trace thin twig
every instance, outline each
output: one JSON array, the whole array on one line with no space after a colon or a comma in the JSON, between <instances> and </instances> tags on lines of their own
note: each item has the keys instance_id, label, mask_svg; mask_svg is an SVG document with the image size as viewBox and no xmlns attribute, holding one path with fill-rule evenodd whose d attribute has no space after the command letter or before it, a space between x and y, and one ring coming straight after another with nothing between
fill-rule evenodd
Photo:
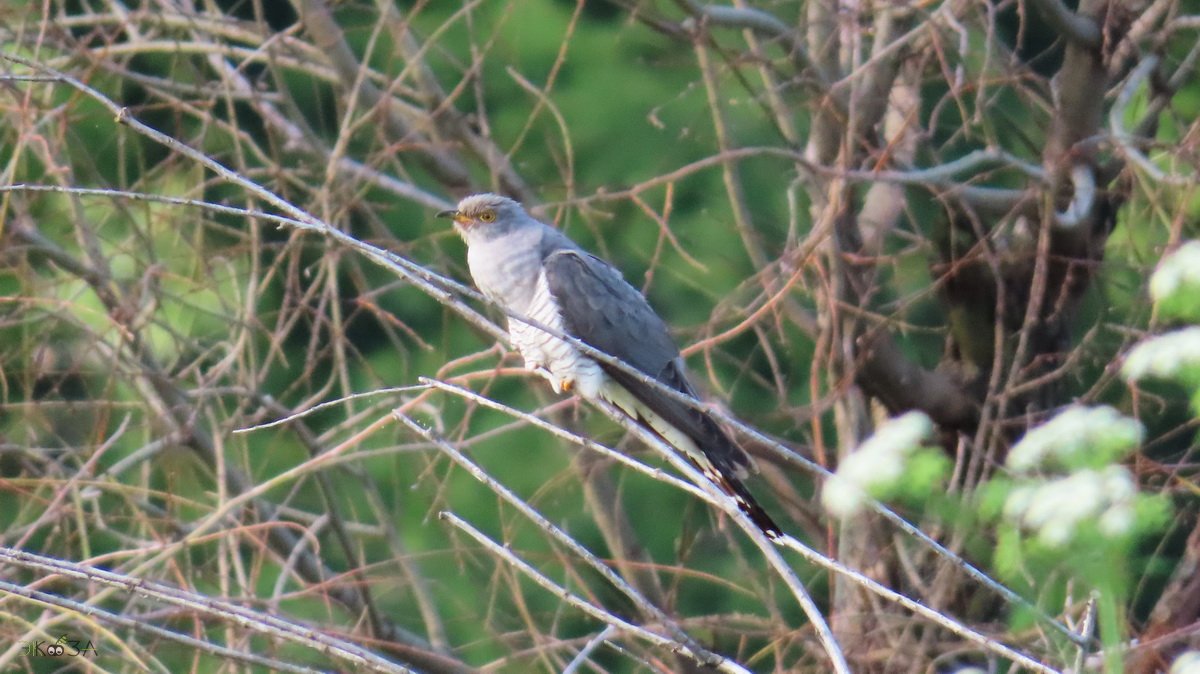
<instances>
[{"instance_id":1,"label":"thin twig","mask_svg":"<svg viewBox=\"0 0 1200 674\"><path fill-rule=\"evenodd\" d=\"M58 575L99 584L194 612L220 618L262 634L315 649L353 666L376 672L403 673L412 670L386 660L355 644L326 635L309 627L266 614L256 612L213 597L200 595L139 578L6 547L0 547L0 560L49 575ZM103 609L65 599L60 604L53 600L60 599L34 589L6 584L2 588L15 593L32 597L95 616L101 616ZM141 628L153 627L139 621L110 614L101 618L123 625ZM172 639L183 641L191 637L178 635ZM223 647L208 645L215 650Z\"/></svg>"},{"instance_id":2,"label":"thin twig","mask_svg":"<svg viewBox=\"0 0 1200 674\"><path fill-rule=\"evenodd\" d=\"M397 409L392 415L412 431L438 448L456 463L519 511L554 539L570 550L634 603L642 614L654 622L664 625L678 643L696 656L699 663L718 667L725 659L721 656L703 649L691 636L687 634L667 615L583 546L500 483L434 431L422 426Z\"/></svg>"},{"instance_id":3,"label":"thin twig","mask_svg":"<svg viewBox=\"0 0 1200 674\"><path fill-rule=\"evenodd\" d=\"M505 545L499 544L453 513L444 511L438 514L442 519L469 536L493 554L521 572L555 596L584 613L610 626L618 633L628 633L658 646L686 654L700 662L705 661L696 654L691 652L685 645L621 618L581 598L550 579L530 564L518 557ZM721 658L713 666L720 671L741 674L748 674L748 670L729 659Z\"/></svg>"}]
</instances>

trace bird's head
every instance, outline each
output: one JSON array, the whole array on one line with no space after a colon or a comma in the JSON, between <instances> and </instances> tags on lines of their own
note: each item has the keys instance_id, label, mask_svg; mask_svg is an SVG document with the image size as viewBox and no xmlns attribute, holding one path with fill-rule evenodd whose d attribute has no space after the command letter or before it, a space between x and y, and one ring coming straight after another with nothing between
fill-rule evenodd
<instances>
[{"instance_id":1,"label":"bird's head","mask_svg":"<svg viewBox=\"0 0 1200 674\"><path fill-rule=\"evenodd\" d=\"M455 209L437 213L437 217L453 219L456 230L470 243L473 239L488 239L507 232L513 228L532 221L519 202L490 192L463 197Z\"/></svg>"}]
</instances>

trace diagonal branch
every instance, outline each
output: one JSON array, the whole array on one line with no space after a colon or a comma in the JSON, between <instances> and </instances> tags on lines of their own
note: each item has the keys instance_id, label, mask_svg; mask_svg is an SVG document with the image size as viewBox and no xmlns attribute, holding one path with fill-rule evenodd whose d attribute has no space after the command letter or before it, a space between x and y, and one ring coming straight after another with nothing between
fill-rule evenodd
<instances>
[{"instance_id":1,"label":"diagonal branch","mask_svg":"<svg viewBox=\"0 0 1200 674\"><path fill-rule=\"evenodd\" d=\"M1059 0L1030 0L1039 14L1059 33L1068 40L1078 46L1088 49L1099 49L1102 37L1100 29L1096 22L1089 17L1083 16L1071 11Z\"/></svg>"}]
</instances>

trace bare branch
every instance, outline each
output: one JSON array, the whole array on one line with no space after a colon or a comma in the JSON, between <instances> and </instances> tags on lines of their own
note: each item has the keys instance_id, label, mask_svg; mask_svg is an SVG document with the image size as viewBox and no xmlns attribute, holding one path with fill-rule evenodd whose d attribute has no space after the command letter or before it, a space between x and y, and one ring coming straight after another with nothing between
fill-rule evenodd
<instances>
[{"instance_id":1,"label":"bare branch","mask_svg":"<svg viewBox=\"0 0 1200 674\"><path fill-rule=\"evenodd\" d=\"M412 670L388 661L352 643L323 634L308 627L209 597L166 586L142 579L10 548L0 547L0 560L52 576L58 575L99 584L201 614L219 618L271 637L299 644L335 657L350 665L374 672L408 672ZM88 603L77 602L45 592L4 582L0 587L9 592L96 617L119 626L130 627L216 653L255 664L265 664L257 656L237 652L157 627L146 622L122 617L91 605L92 597ZM288 671L312 671L306 668L295 668Z\"/></svg>"},{"instance_id":2,"label":"bare branch","mask_svg":"<svg viewBox=\"0 0 1200 674\"><path fill-rule=\"evenodd\" d=\"M1032 4L1041 16L1059 33L1069 40L1084 48L1091 49L1099 48L1102 36L1098 25L1089 17L1082 16L1071 11L1059 0L1032 0Z\"/></svg>"}]
</instances>

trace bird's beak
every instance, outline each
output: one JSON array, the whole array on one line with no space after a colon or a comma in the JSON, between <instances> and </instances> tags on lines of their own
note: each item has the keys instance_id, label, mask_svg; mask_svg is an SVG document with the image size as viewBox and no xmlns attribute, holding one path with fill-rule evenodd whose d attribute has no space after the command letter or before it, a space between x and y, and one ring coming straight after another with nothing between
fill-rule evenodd
<instances>
[{"instance_id":1,"label":"bird's beak","mask_svg":"<svg viewBox=\"0 0 1200 674\"><path fill-rule=\"evenodd\" d=\"M446 210L437 213L435 217L452 219L456 223L463 226L469 222L469 218L457 210Z\"/></svg>"}]
</instances>

